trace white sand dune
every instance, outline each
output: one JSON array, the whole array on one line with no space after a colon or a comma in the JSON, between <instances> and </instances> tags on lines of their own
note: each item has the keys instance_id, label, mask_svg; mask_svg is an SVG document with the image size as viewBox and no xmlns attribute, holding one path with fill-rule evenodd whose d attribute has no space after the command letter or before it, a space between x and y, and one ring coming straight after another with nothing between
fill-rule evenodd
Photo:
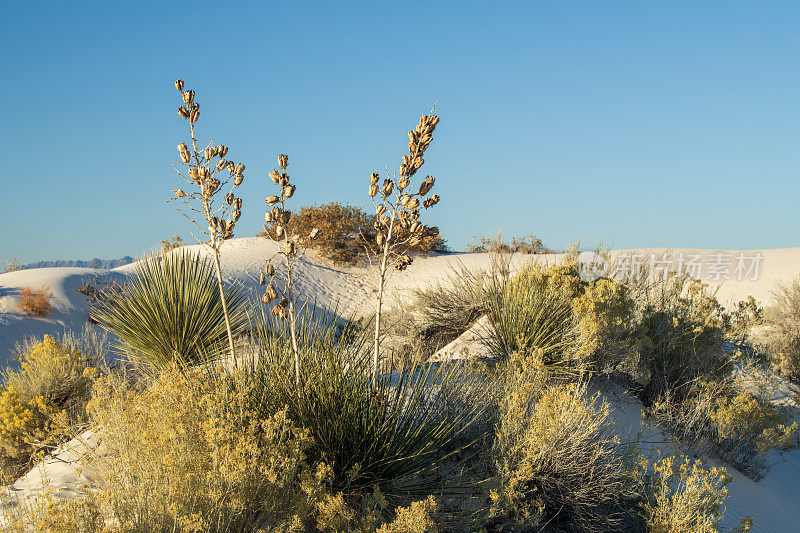
<instances>
[{"instance_id":1,"label":"white sand dune","mask_svg":"<svg viewBox=\"0 0 800 533\"><path fill-rule=\"evenodd\" d=\"M86 322L88 305L84 296L76 291L82 280L96 273L109 279L123 280L135 267L135 263L110 270L96 270L81 268L58 268L36 269L0 274L0 364L7 364L12 346L27 336L62 332L65 328L80 331ZM654 257L657 266L664 253L671 254L672 265L689 261L702 266L700 277L718 288L718 299L727 305L752 295L763 304L769 304L774 283L791 279L800 273L800 248L754 251L677 249L628 250L611 252L612 262L618 266L632 260L647 263ZM755 532L800 531L800 450L780 457L768 477L756 484L729 467L734 480L729 489L727 525L737 525L739 516L750 515L755 517ZM300 294L320 307L335 309L342 316L370 314L374 304L374 271L367 267L337 267L311 252L298 261L298 287ZM404 299L410 290L452 276L454 267L488 268L491 260L490 254L457 253L418 258L406 271L393 274L388 287L387 303ZM223 247L223 271L227 281L240 284L257 296L259 273L266 259L276 251L275 243L256 237L229 240ZM42 479L50 479L50 485L68 495L75 493L79 484L87 482L76 473L81 446L79 439L65 445L65 451L35 468L13 486L14 497L24 499L41 488ZM646 439L661 441L664 436L642 424L641 404L620 389L604 390L604 395L611 404L621 433L634 434L642 428ZM20 314L15 302L20 290L26 287L38 288L45 284L53 293L53 310L47 318L31 318ZM485 351L480 342L480 334L473 330L441 352L449 358L466 347L474 354ZM561 255L514 256L515 268L531 260L549 262L559 261ZM758 273L744 270L758 257ZM82 437L91 440L91 434Z\"/></svg>"}]
</instances>

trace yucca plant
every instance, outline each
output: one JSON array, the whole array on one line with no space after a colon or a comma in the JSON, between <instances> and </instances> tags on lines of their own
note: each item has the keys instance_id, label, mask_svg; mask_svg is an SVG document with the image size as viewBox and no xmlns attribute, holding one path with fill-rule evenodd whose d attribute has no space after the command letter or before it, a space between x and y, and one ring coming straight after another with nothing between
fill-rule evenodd
<instances>
[{"instance_id":1,"label":"yucca plant","mask_svg":"<svg viewBox=\"0 0 800 533\"><path fill-rule=\"evenodd\" d=\"M196 135L195 124L199 119L199 105L195 100L195 92L191 90L184 90L184 81L180 78L175 81L175 87L180 94L184 105L179 106L178 115L188 121L191 147L186 142L182 142L177 146L180 159L174 167L179 176L190 186L197 189L193 192L187 192L180 188L172 189L174 197L167 201L178 200L184 205L177 207L178 211L193 223L199 235L192 234L195 239L209 251L213 259L231 359L236 363L233 336L233 329L224 290L221 269L221 248L224 241L232 238L235 225L241 215L242 199L232 193L243 182L244 164L224 159L228 151L228 146L208 144L205 148L200 149ZM215 203L215 196L227 187L228 191L221 205ZM206 229L197 220L204 220L206 225ZM178 167L185 167L185 175Z\"/></svg>"},{"instance_id":2,"label":"yucca plant","mask_svg":"<svg viewBox=\"0 0 800 533\"><path fill-rule=\"evenodd\" d=\"M118 349L157 368L173 362L189 363L218 352L225 343L228 331L221 294L218 290L214 269L204 257L176 251L160 257L149 258L139 264L123 290L113 292L98 300L97 306L91 310L92 318L119 338ZM223 291L230 315L230 330L241 333L247 323L244 304L246 299L242 290L235 286L228 286Z\"/></svg>"},{"instance_id":3,"label":"yucca plant","mask_svg":"<svg viewBox=\"0 0 800 533\"><path fill-rule=\"evenodd\" d=\"M280 171L276 169L269 172L270 179L280 188L280 194L267 196L264 202L273 209L265 213L265 234L282 244L282 248L265 261L264 269L260 276L260 285L267 285L261 301L266 305L275 300L279 301L272 307L271 314L287 323L294 357L294 371L296 386L300 385L300 357L297 340L296 323L297 318L296 299L294 288L295 275L294 267L300 253L298 241L307 242L315 238L320 231L316 228L311 229L307 235L290 235L286 228L293 214L286 207L286 203L294 194L296 187L292 184L286 171L288 166L288 156L281 153L278 157ZM279 255L282 259L283 272L278 273L272 262Z\"/></svg>"},{"instance_id":4,"label":"yucca plant","mask_svg":"<svg viewBox=\"0 0 800 533\"><path fill-rule=\"evenodd\" d=\"M416 128L408 133L409 140L408 153L402 156L402 163L397 173L388 176L379 187L380 175L374 171L370 177L369 195L376 210L376 217L374 225L376 232L375 243L366 242L368 256L378 258L378 280L373 347L372 381L373 387L377 387L377 381L381 338L380 333L383 295L390 264L394 263L395 270L404 271L414 260L408 253L411 248L421 242L425 235L425 228L420 221L420 207L427 209L437 204L440 199L438 193L426 198L436 182L434 177L427 176L415 193L411 188L411 179L424 164L424 154L433 139L433 133L440 119L432 113L428 115L422 115Z\"/></svg>"},{"instance_id":5,"label":"yucca plant","mask_svg":"<svg viewBox=\"0 0 800 533\"><path fill-rule=\"evenodd\" d=\"M351 322L341 324L334 314L306 313L298 323L298 344L302 355L301 386L297 393L292 378L293 352L284 330L287 326L262 307L256 326L258 333L258 357L252 360L252 368L264 385L264 407L268 410L286 406L289 418L310 432L314 444L307 453L311 462L321 460L332 467L334 488L342 490L368 489L376 484L390 491L401 483L406 490L426 484L425 471L438 465L456 452L463 450L484 433L487 404L481 379L458 364L442 365L416 365L378 376L373 388L370 355L370 331Z\"/></svg>"},{"instance_id":6,"label":"yucca plant","mask_svg":"<svg viewBox=\"0 0 800 533\"><path fill-rule=\"evenodd\" d=\"M544 364L562 363L573 346L575 329L571 301L556 285L524 271L515 278L512 278L507 264L498 268L494 268L492 273L491 288L487 291L489 316L491 325L487 342L494 353L506 361L515 353L524 353L534 350L540 351Z\"/></svg>"}]
</instances>

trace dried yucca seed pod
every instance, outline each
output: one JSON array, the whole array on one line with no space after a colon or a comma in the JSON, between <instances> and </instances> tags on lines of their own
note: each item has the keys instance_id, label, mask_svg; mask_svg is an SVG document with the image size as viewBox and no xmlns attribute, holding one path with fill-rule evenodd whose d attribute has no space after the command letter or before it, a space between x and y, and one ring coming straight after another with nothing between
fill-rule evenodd
<instances>
[{"instance_id":1,"label":"dried yucca seed pod","mask_svg":"<svg viewBox=\"0 0 800 533\"><path fill-rule=\"evenodd\" d=\"M267 276L271 277L275 275L275 269L273 265L268 263L265 267L264 271Z\"/></svg>"},{"instance_id":2,"label":"dried yucca seed pod","mask_svg":"<svg viewBox=\"0 0 800 533\"><path fill-rule=\"evenodd\" d=\"M182 198L187 196L187 193L181 189L178 189L174 191L177 198Z\"/></svg>"},{"instance_id":3,"label":"dried yucca seed pod","mask_svg":"<svg viewBox=\"0 0 800 533\"><path fill-rule=\"evenodd\" d=\"M376 211L376 215L380 217L382 215L386 212L387 209L385 205L383 204L381 204L377 206Z\"/></svg>"},{"instance_id":4,"label":"dried yucca seed pod","mask_svg":"<svg viewBox=\"0 0 800 533\"><path fill-rule=\"evenodd\" d=\"M235 174L243 174L243 173L245 169L245 165L241 163L240 163L236 165L235 170Z\"/></svg>"},{"instance_id":5,"label":"dried yucca seed pod","mask_svg":"<svg viewBox=\"0 0 800 533\"><path fill-rule=\"evenodd\" d=\"M237 209L236 208L233 212L233 220L234 222L238 221L241 216L241 211Z\"/></svg>"},{"instance_id":6,"label":"dried yucca seed pod","mask_svg":"<svg viewBox=\"0 0 800 533\"><path fill-rule=\"evenodd\" d=\"M182 93L182 96L184 103L189 104L193 102L195 93L193 90L189 90Z\"/></svg>"},{"instance_id":7,"label":"dried yucca seed pod","mask_svg":"<svg viewBox=\"0 0 800 533\"><path fill-rule=\"evenodd\" d=\"M282 173L279 178L278 184L282 187L288 186L289 182L289 178L287 174L286 173Z\"/></svg>"},{"instance_id":8,"label":"dried yucca seed pod","mask_svg":"<svg viewBox=\"0 0 800 533\"><path fill-rule=\"evenodd\" d=\"M227 193L225 197L225 201L229 206L233 204L234 198L234 197L233 193L229 192L230 193Z\"/></svg>"},{"instance_id":9,"label":"dried yucca seed pod","mask_svg":"<svg viewBox=\"0 0 800 533\"><path fill-rule=\"evenodd\" d=\"M415 221L411 224L409 229L411 233L416 233L422 230L422 225L419 221Z\"/></svg>"},{"instance_id":10,"label":"dried yucca seed pod","mask_svg":"<svg viewBox=\"0 0 800 533\"><path fill-rule=\"evenodd\" d=\"M223 159L219 159L216 165L216 169L220 171L224 169L227 165L227 161Z\"/></svg>"},{"instance_id":11,"label":"dried yucca seed pod","mask_svg":"<svg viewBox=\"0 0 800 533\"><path fill-rule=\"evenodd\" d=\"M242 199L241 197L234 199L235 209L240 210L241 210L242 206Z\"/></svg>"},{"instance_id":12,"label":"dried yucca seed pod","mask_svg":"<svg viewBox=\"0 0 800 533\"><path fill-rule=\"evenodd\" d=\"M404 189L409 186L410 182L408 178L404 176L399 180L398 185L399 189Z\"/></svg>"},{"instance_id":13,"label":"dried yucca seed pod","mask_svg":"<svg viewBox=\"0 0 800 533\"><path fill-rule=\"evenodd\" d=\"M183 106L180 106L177 111L179 115L183 118L189 118L190 114L188 110Z\"/></svg>"},{"instance_id":14,"label":"dried yucca seed pod","mask_svg":"<svg viewBox=\"0 0 800 533\"><path fill-rule=\"evenodd\" d=\"M272 221L273 220L272 213L268 211L265 214L265 221L268 223Z\"/></svg>"},{"instance_id":15,"label":"dried yucca seed pod","mask_svg":"<svg viewBox=\"0 0 800 533\"><path fill-rule=\"evenodd\" d=\"M266 284L266 277L264 273L265 272L260 272L259 283L262 287L263 286Z\"/></svg>"},{"instance_id":16,"label":"dried yucca seed pod","mask_svg":"<svg viewBox=\"0 0 800 533\"><path fill-rule=\"evenodd\" d=\"M285 244L285 250L284 250L287 255L294 255L296 250L295 243L292 241L287 241Z\"/></svg>"},{"instance_id":17,"label":"dried yucca seed pod","mask_svg":"<svg viewBox=\"0 0 800 533\"><path fill-rule=\"evenodd\" d=\"M202 180L203 179L208 179L210 176L210 170L206 167L198 167L198 172Z\"/></svg>"},{"instance_id":18,"label":"dried yucca seed pod","mask_svg":"<svg viewBox=\"0 0 800 533\"><path fill-rule=\"evenodd\" d=\"M243 181L243 175L241 174L236 174L234 177L234 183L233 181L234 187L236 187L240 186Z\"/></svg>"},{"instance_id":19,"label":"dried yucca seed pod","mask_svg":"<svg viewBox=\"0 0 800 533\"><path fill-rule=\"evenodd\" d=\"M203 154L206 160L210 160L214 157L215 153L215 151L211 148L206 148L203 150Z\"/></svg>"},{"instance_id":20,"label":"dried yucca seed pod","mask_svg":"<svg viewBox=\"0 0 800 533\"><path fill-rule=\"evenodd\" d=\"M384 196L388 196L392 194L394 184L391 179L387 179L385 181L384 179L383 191Z\"/></svg>"},{"instance_id":21,"label":"dried yucca seed pod","mask_svg":"<svg viewBox=\"0 0 800 533\"><path fill-rule=\"evenodd\" d=\"M279 165L282 169L286 169L288 165L288 156L284 154L280 154L278 157Z\"/></svg>"},{"instance_id":22,"label":"dried yucca seed pod","mask_svg":"<svg viewBox=\"0 0 800 533\"><path fill-rule=\"evenodd\" d=\"M220 157L225 157L228 151L228 147L224 145L220 145L216 147L217 149L217 153L218 153Z\"/></svg>"},{"instance_id":23,"label":"dried yucca seed pod","mask_svg":"<svg viewBox=\"0 0 800 533\"><path fill-rule=\"evenodd\" d=\"M282 238L284 234L284 229L282 226L278 225L275 226L275 231L276 235L278 238Z\"/></svg>"},{"instance_id":24,"label":"dried yucca seed pod","mask_svg":"<svg viewBox=\"0 0 800 533\"><path fill-rule=\"evenodd\" d=\"M235 169L235 163L232 161L227 161L227 168L229 172L234 173Z\"/></svg>"},{"instance_id":25,"label":"dried yucca seed pod","mask_svg":"<svg viewBox=\"0 0 800 533\"><path fill-rule=\"evenodd\" d=\"M182 92L184 87L184 82L182 79L178 78L175 82L175 88L180 92Z\"/></svg>"},{"instance_id":26,"label":"dried yucca seed pod","mask_svg":"<svg viewBox=\"0 0 800 533\"><path fill-rule=\"evenodd\" d=\"M370 177L370 183L374 185L375 185L378 183L379 179L380 178L378 173L373 172Z\"/></svg>"},{"instance_id":27,"label":"dried yucca seed pod","mask_svg":"<svg viewBox=\"0 0 800 533\"><path fill-rule=\"evenodd\" d=\"M198 184L200 183L200 176L197 168L190 168L188 171L189 177Z\"/></svg>"},{"instance_id":28,"label":"dried yucca seed pod","mask_svg":"<svg viewBox=\"0 0 800 533\"><path fill-rule=\"evenodd\" d=\"M272 169L268 174L274 183L278 183L280 178L280 172L276 169Z\"/></svg>"},{"instance_id":29,"label":"dried yucca seed pod","mask_svg":"<svg viewBox=\"0 0 800 533\"><path fill-rule=\"evenodd\" d=\"M321 231L317 228L314 228L309 234L309 239L314 239L320 232Z\"/></svg>"},{"instance_id":30,"label":"dried yucca seed pod","mask_svg":"<svg viewBox=\"0 0 800 533\"><path fill-rule=\"evenodd\" d=\"M438 194L436 194L431 197L425 200L423 205L426 209L430 207L431 207L439 202L440 198Z\"/></svg>"},{"instance_id":31,"label":"dried yucca seed pod","mask_svg":"<svg viewBox=\"0 0 800 533\"><path fill-rule=\"evenodd\" d=\"M266 197L265 201L267 205L272 206L280 202L280 198L277 196L273 195Z\"/></svg>"},{"instance_id":32,"label":"dried yucca seed pod","mask_svg":"<svg viewBox=\"0 0 800 533\"><path fill-rule=\"evenodd\" d=\"M288 224L289 221L291 216L291 211L287 210L283 210L281 213L280 220L283 224Z\"/></svg>"},{"instance_id":33,"label":"dried yucca seed pod","mask_svg":"<svg viewBox=\"0 0 800 533\"><path fill-rule=\"evenodd\" d=\"M196 123L199 119L199 110L195 110L190 112L189 119L191 123Z\"/></svg>"},{"instance_id":34,"label":"dried yucca seed pod","mask_svg":"<svg viewBox=\"0 0 800 533\"><path fill-rule=\"evenodd\" d=\"M278 297L277 291L276 290L274 286L270 283L265 290L265 294L269 297L270 301Z\"/></svg>"},{"instance_id":35,"label":"dried yucca seed pod","mask_svg":"<svg viewBox=\"0 0 800 533\"><path fill-rule=\"evenodd\" d=\"M262 301L264 304L268 304L271 300L266 292L263 296L262 294Z\"/></svg>"},{"instance_id":36,"label":"dried yucca seed pod","mask_svg":"<svg viewBox=\"0 0 800 533\"><path fill-rule=\"evenodd\" d=\"M371 184L369 188L369 196L374 198L377 194L378 192L378 186L375 184Z\"/></svg>"},{"instance_id":37,"label":"dried yucca seed pod","mask_svg":"<svg viewBox=\"0 0 800 533\"><path fill-rule=\"evenodd\" d=\"M296 188L294 185L288 185L284 187L283 188L282 193L285 198L288 199L292 197Z\"/></svg>"},{"instance_id":38,"label":"dried yucca seed pod","mask_svg":"<svg viewBox=\"0 0 800 533\"><path fill-rule=\"evenodd\" d=\"M419 200L416 198L411 198L406 202L405 207L409 209L416 209L419 205Z\"/></svg>"}]
</instances>

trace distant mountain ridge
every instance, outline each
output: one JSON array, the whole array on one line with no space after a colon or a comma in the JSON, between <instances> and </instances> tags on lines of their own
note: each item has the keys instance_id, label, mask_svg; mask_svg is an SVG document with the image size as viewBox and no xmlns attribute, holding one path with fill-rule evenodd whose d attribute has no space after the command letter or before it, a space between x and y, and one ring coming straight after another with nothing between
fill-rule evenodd
<instances>
[{"instance_id":1,"label":"distant mountain ridge","mask_svg":"<svg viewBox=\"0 0 800 533\"><path fill-rule=\"evenodd\" d=\"M88 260L59 260L41 261L20 266L20 269L46 268L59 267L75 267L94 268L95 266L100 269L110 269L129 264L133 262L135 258L128 256L117 259L102 259L96 258Z\"/></svg>"}]
</instances>

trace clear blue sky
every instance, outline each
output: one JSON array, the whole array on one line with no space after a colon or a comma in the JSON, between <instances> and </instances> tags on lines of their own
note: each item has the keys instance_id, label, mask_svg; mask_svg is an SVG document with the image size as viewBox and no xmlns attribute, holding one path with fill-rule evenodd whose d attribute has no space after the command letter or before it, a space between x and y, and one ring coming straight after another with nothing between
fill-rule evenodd
<instances>
[{"instance_id":1,"label":"clear blue sky","mask_svg":"<svg viewBox=\"0 0 800 533\"><path fill-rule=\"evenodd\" d=\"M188 237L189 223L164 202L177 180L170 166L186 128L178 115L174 78L183 77L201 105L200 137L229 145L229 158L246 163L243 215L236 236L251 236L263 225L264 197L274 191L266 175L279 152L289 153L298 206L336 201L366 206L369 172L397 165L415 121L437 100L441 121L426 160L426 173L436 176L441 203L423 215L425 223L438 225L454 249L502 227L506 235L536 234L554 248L579 238L587 245L602 239L613 247L677 246L744 249L798 246L800 165L800 4L794 2L596 2L252 2L48 2L4 0L0 20L0 174L3 230L0 234L0 259L106 258L139 254L173 233Z\"/></svg>"}]
</instances>

